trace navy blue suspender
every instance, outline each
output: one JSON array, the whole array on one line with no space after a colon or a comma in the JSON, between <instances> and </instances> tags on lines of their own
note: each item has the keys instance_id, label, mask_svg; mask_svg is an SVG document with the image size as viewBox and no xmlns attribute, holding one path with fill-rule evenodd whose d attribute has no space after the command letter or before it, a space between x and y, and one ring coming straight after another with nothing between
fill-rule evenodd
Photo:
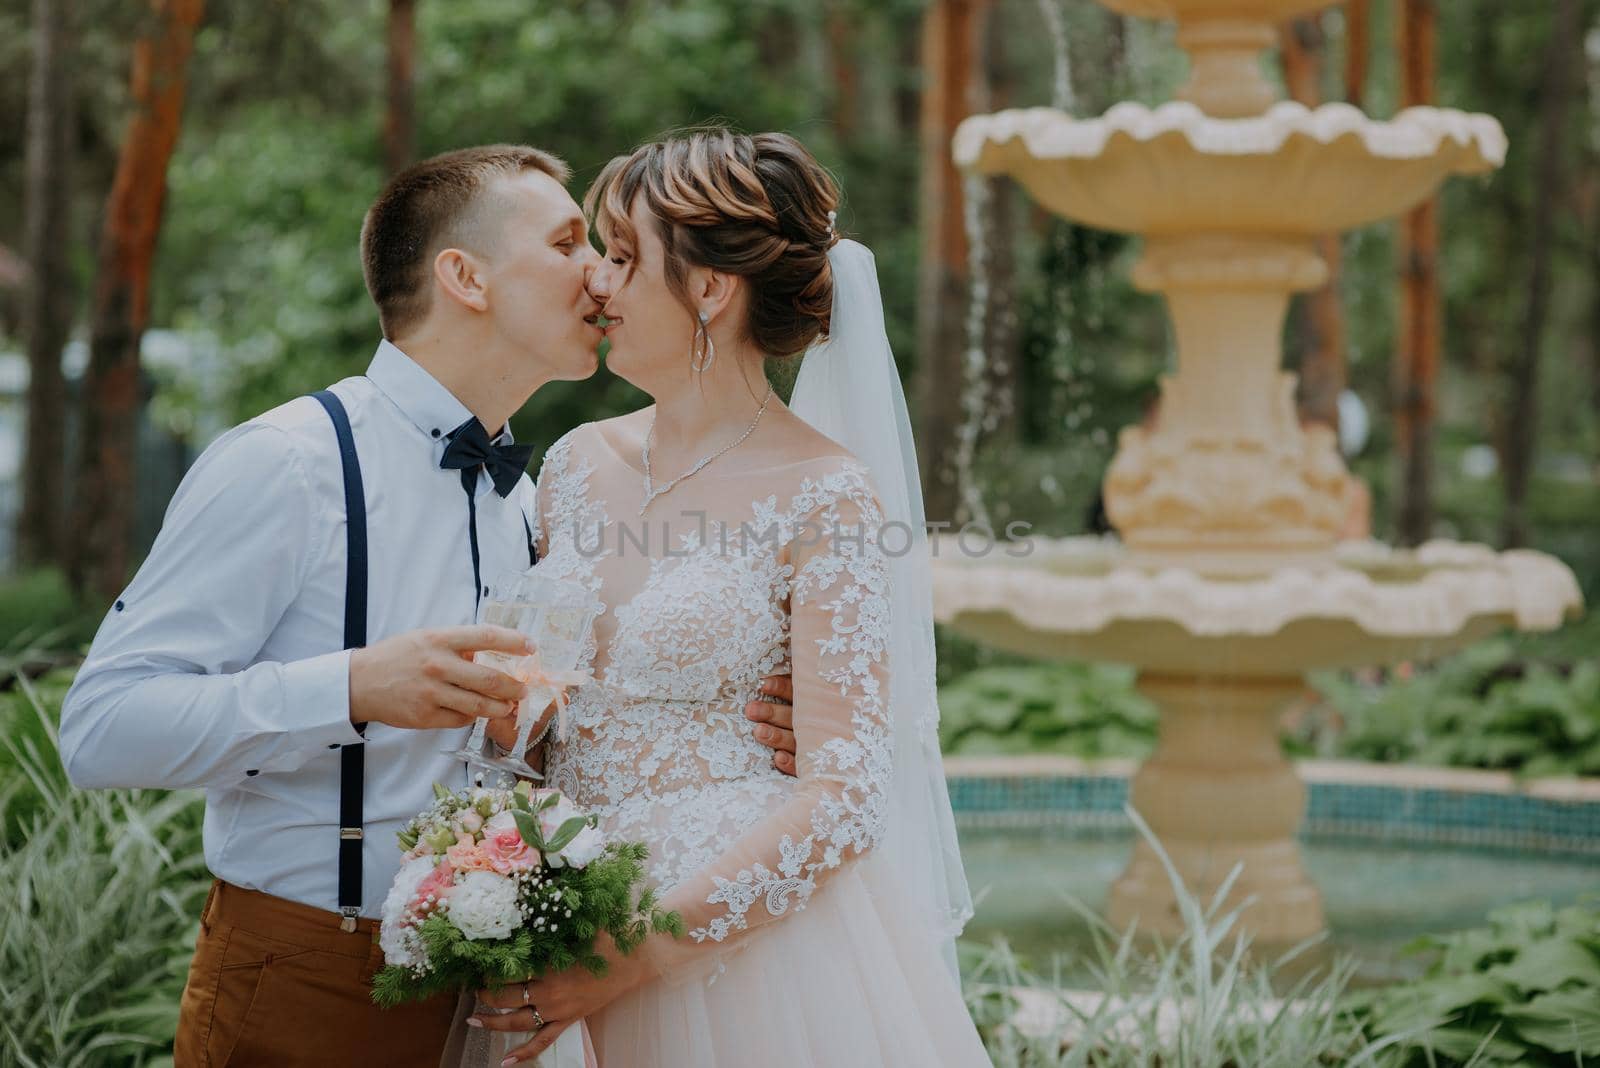
<instances>
[{"instance_id":1,"label":"navy blue suspender","mask_svg":"<svg viewBox=\"0 0 1600 1068\"><path fill-rule=\"evenodd\" d=\"M344 636L344 648L353 650L367 644L368 572L367 516L362 476L348 415L339 398L327 389L311 395L323 406L332 422L338 439L344 486L347 523L347 563ZM362 902L362 864L364 785L364 743L341 746L338 873L338 904L343 930L354 931ZM530 566L537 562L535 542L529 519L523 514ZM363 722L354 728L363 736L367 725ZM474 565L477 570L476 542L474 537Z\"/></svg>"},{"instance_id":2,"label":"navy blue suspender","mask_svg":"<svg viewBox=\"0 0 1600 1068\"><path fill-rule=\"evenodd\" d=\"M368 575L366 509L361 471L348 416L338 397L325 389L313 395L327 411L337 434L343 475L347 524L347 564L344 636L345 649L363 648L367 640ZM338 903L343 930L354 931L361 910L364 782L364 743L341 746L338 872ZM364 735L366 724L356 724L356 731Z\"/></svg>"}]
</instances>

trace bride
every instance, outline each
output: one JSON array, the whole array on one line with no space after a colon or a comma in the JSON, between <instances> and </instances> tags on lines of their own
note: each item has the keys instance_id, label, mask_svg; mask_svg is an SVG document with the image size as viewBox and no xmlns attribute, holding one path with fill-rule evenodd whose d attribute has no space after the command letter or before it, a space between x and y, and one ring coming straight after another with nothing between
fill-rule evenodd
<instances>
[{"instance_id":1,"label":"bride","mask_svg":"<svg viewBox=\"0 0 1600 1068\"><path fill-rule=\"evenodd\" d=\"M608 321L609 369L655 398L650 408L577 428L550 449L538 480L540 569L587 584L605 605L594 632L594 683L577 691L566 736L547 753L547 778L619 837L650 846L649 881L684 921L685 937L655 936L628 958L608 946L609 972L598 979L579 969L480 996L487 1008L470 1022L491 1032L538 1032L506 1061L530 1060L583 1018L601 1068L980 1065L989 1063L960 995L952 940L971 911L937 748L931 605L920 489L904 399L886 337L872 254L834 231L839 192L826 172L793 137L707 129L645 146L608 164L585 201L608 252L590 286ZM779 773L741 715L765 674L792 673L799 779ZM805 355L790 407L768 386L763 363Z\"/></svg>"}]
</instances>

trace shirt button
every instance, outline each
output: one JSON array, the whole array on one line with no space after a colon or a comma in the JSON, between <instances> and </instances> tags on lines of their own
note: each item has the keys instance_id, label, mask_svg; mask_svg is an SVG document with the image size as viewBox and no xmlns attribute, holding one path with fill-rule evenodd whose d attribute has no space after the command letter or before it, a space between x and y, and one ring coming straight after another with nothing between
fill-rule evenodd
<instances>
[{"instance_id":1,"label":"shirt button","mask_svg":"<svg viewBox=\"0 0 1600 1068\"><path fill-rule=\"evenodd\" d=\"M120 612L124 610L125 606L125 602L119 599L114 604L114 611Z\"/></svg>"},{"instance_id":2,"label":"shirt button","mask_svg":"<svg viewBox=\"0 0 1600 1068\"><path fill-rule=\"evenodd\" d=\"M253 777L259 775L259 769L248 769L246 772L247 777Z\"/></svg>"},{"instance_id":3,"label":"shirt button","mask_svg":"<svg viewBox=\"0 0 1600 1068\"><path fill-rule=\"evenodd\" d=\"M337 743L332 743L327 747L331 750L335 750L340 748L340 745Z\"/></svg>"},{"instance_id":4,"label":"shirt button","mask_svg":"<svg viewBox=\"0 0 1600 1068\"><path fill-rule=\"evenodd\" d=\"M441 436L441 430L438 428L433 428L431 431L431 435L433 438L437 438Z\"/></svg>"}]
</instances>

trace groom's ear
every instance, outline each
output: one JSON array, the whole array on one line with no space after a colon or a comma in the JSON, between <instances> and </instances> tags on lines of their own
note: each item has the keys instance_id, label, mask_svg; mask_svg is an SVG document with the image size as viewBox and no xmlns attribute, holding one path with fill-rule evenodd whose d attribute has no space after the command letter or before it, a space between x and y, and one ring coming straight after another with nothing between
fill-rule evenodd
<instances>
[{"instance_id":1,"label":"groom's ear","mask_svg":"<svg viewBox=\"0 0 1600 1068\"><path fill-rule=\"evenodd\" d=\"M483 312L488 310L487 281L485 265L470 253L453 247L439 251L433 262L433 276L444 297L476 311Z\"/></svg>"}]
</instances>

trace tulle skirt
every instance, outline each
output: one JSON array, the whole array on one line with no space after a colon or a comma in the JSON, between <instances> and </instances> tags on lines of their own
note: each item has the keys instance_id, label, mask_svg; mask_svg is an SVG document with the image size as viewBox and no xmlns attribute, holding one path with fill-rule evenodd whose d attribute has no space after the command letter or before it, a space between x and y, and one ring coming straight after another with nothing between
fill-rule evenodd
<instances>
[{"instance_id":1,"label":"tulle skirt","mask_svg":"<svg viewBox=\"0 0 1600 1068\"><path fill-rule=\"evenodd\" d=\"M838 872L814 893L805 908L745 934L711 972L692 979L670 976L630 993L587 1020L600 1068L973 1068L990 1064L961 996L959 985L933 937L896 907L892 892L870 885L872 870L856 863Z\"/></svg>"}]
</instances>

